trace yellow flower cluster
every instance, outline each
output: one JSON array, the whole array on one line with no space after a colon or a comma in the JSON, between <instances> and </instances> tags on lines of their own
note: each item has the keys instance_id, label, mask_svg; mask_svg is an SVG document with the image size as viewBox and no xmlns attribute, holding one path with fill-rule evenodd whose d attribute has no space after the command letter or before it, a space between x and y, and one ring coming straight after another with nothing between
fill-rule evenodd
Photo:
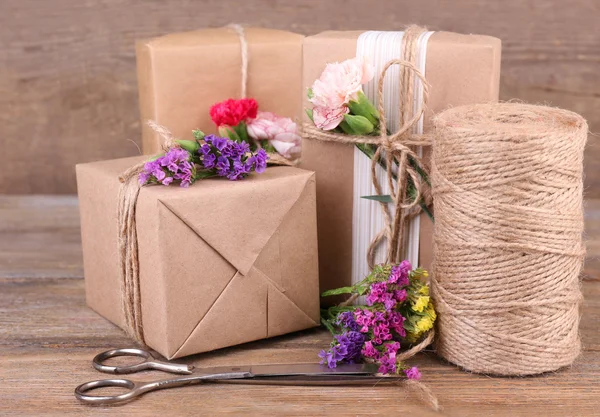
<instances>
[{"instance_id":1,"label":"yellow flower cluster","mask_svg":"<svg viewBox=\"0 0 600 417\"><path fill-rule=\"evenodd\" d=\"M415 303L411 307L413 311L418 312L423 312L423 310L427 307L430 302L430 297L425 295L420 295L417 299ZM426 288L428 287L424 287L422 288Z\"/></svg>"},{"instance_id":2,"label":"yellow flower cluster","mask_svg":"<svg viewBox=\"0 0 600 417\"><path fill-rule=\"evenodd\" d=\"M426 297L428 300L426 308L420 309L426 313L413 322L413 330L407 332L407 340L411 343L416 342L421 336L432 328L437 317L433 304L430 300L428 296L420 297L419 300Z\"/></svg>"},{"instance_id":3,"label":"yellow flower cluster","mask_svg":"<svg viewBox=\"0 0 600 417\"><path fill-rule=\"evenodd\" d=\"M426 314L422 317L420 319L415 325L415 329L421 334L431 329L436 318L437 317L432 303L429 301L427 307L425 311ZM425 297L428 299L430 297Z\"/></svg>"}]
</instances>

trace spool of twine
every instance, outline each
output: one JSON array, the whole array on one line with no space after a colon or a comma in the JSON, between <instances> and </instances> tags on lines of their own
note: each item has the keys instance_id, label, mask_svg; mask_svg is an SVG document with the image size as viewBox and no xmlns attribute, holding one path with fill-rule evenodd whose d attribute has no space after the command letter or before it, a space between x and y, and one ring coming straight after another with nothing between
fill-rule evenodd
<instances>
[{"instance_id":1,"label":"spool of twine","mask_svg":"<svg viewBox=\"0 0 600 417\"><path fill-rule=\"evenodd\" d=\"M435 210L434 259L432 290L438 312L436 349L447 360L473 372L501 375L528 375L552 371L571 364L581 351L578 330L580 304L582 300L579 278L585 251L582 241L583 225L582 189L583 153L588 131L586 121L575 113L554 108L514 103L498 103L458 107L443 112L434 118L435 134L432 163L432 181Z\"/></svg>"}]
</instances>

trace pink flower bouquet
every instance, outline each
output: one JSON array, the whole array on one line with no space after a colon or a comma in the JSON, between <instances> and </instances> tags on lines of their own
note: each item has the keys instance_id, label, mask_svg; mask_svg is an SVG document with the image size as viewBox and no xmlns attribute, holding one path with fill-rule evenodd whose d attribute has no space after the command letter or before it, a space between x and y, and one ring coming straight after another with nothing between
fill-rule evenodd
<instances>
[{"instance_id":1,"label":"pink flower bouquet","mask_svg":"<svg viewBox=\"0 0 600 417\"><path fill-rule=\"evenodd\" d=\"M340 134L366 136L378 136L381 132L380 114L373 104L365 95L363 91L363 85L374 78L374 66L364 57L356 57L339 63L329 63L321 75L308 90L308 98L313 107L306 110L307 115L317 128L322 130ZM370 145L356 142L355 146L371 159L375 158L377 145ZM424 182L430 185L428 176L413 159L409 157L409 162L414 170L418 172ZM393 203L391 195L375 195L361 197L386 203ZM412 201L418 196L411 178L407 178L408 184L407 190L408 196ZM424 212L433 220L433 215L422 199L419 203ZM386 170L386 161L380 156L377 162ZM397 175L393 174L395 180Z\"/></svg>"},{"instance_id":2,"label":"pink flower bouquet","mask_svg":"<svg viewBox=\"0 0 600 417\"><path fill-rule=\"evenodd\" d=\"M379 124L379 113L365 95L362 89L362 85L370 81L374 75L374 68L365 57L358 57L338 63L332 63L328 64L319 79L315 81L312 87L308 92L309 101L313 104L313 108L306 111L317 128L330 131L334 130L342 133L358 135L365 135L377 132Z\"/></svg>"},{"instance_id":3,"label":"pink flower bouquet","mask_svg":"<svg viewBox=\"0 0 600 417\"><path fill-rule=\"evenodd\" d=\"M258 147L262 148L271 153L277 153L289 160L296 160L301 154L301 140L296 123L289 118L279 116L274 113L259 111L257 102L253 99L244 98L236 100L230 99L213 105L210 110L211 118L218 128L220 135L238 142L243 141L249 142L253 150Z\"/></svg>"}]
</instances>

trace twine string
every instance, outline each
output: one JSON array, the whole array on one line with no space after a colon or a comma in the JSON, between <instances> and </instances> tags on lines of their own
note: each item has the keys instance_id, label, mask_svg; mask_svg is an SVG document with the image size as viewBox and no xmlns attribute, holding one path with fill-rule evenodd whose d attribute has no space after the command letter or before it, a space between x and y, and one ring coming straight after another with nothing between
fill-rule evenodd
<instances>
[{"instance_id":1,"label":"twine string","mask_svg":"<svg viewBox=\"0 0 600 417\"><path fill-rule=\"evenodd\" d=\"M244 29L241 25L232 23L232 24L227 25L227 27L233 29L239 37L240 44L241 62L241 79L240 98L246 98L247 94L248 67L248 45Z\"/></svg>"},{"instance_id":2,"label":"twine string","mask_svg":"<svg viewBox=\"0 0 600 417\"><path fill-rule=\"evenodd\" d=\"M432 163L432 183L436 204L432 293L438 313L436 346L438 354L461 367L474 372L502 375L528 375L551 371L571 364L581 351L578 332L579 308L582 298L578 279L585 253L582 241L583 225L582 195L583 151L587 137L587 124L580 115L554 108L513 103L502 103L456 107L440 114L433 119L436 132Z\"/></svg>"}]
</instances>

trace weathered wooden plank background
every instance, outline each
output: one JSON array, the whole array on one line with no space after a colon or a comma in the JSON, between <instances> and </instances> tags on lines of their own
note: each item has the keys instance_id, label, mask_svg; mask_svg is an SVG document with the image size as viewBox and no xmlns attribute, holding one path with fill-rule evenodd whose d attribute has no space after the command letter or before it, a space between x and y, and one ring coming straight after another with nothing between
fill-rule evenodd
<instances>
[{"instance_id":1,"label":"weathered wooden plank background","mask_svg":"<svg viewBox=\"0 0 600 417\"><path fill-rule=\"evenodd\" d=\"M72 193L75 189L74 163L136 154L140 138L134 47L135 39L201 27L220 26L232 22L284 29L310 34L327 29L398 29L409 23L417 23L436 29L493 35L503 39L503 59L501 97L548 103L581 113L589 120L592 131L600 131L600 33L597 24L600 13L600 3L596 0L509 0L499 2L487 0L380 0L376 1L354 0L207 0L201 1L179 0L164 1L158 0L2 0L0 8L0 154L3 158L0 173L0 193ZM587 154L586 181L588 197L600 198L600 153L596 137L591 136Z\"/></svg>"}]
</instances>

